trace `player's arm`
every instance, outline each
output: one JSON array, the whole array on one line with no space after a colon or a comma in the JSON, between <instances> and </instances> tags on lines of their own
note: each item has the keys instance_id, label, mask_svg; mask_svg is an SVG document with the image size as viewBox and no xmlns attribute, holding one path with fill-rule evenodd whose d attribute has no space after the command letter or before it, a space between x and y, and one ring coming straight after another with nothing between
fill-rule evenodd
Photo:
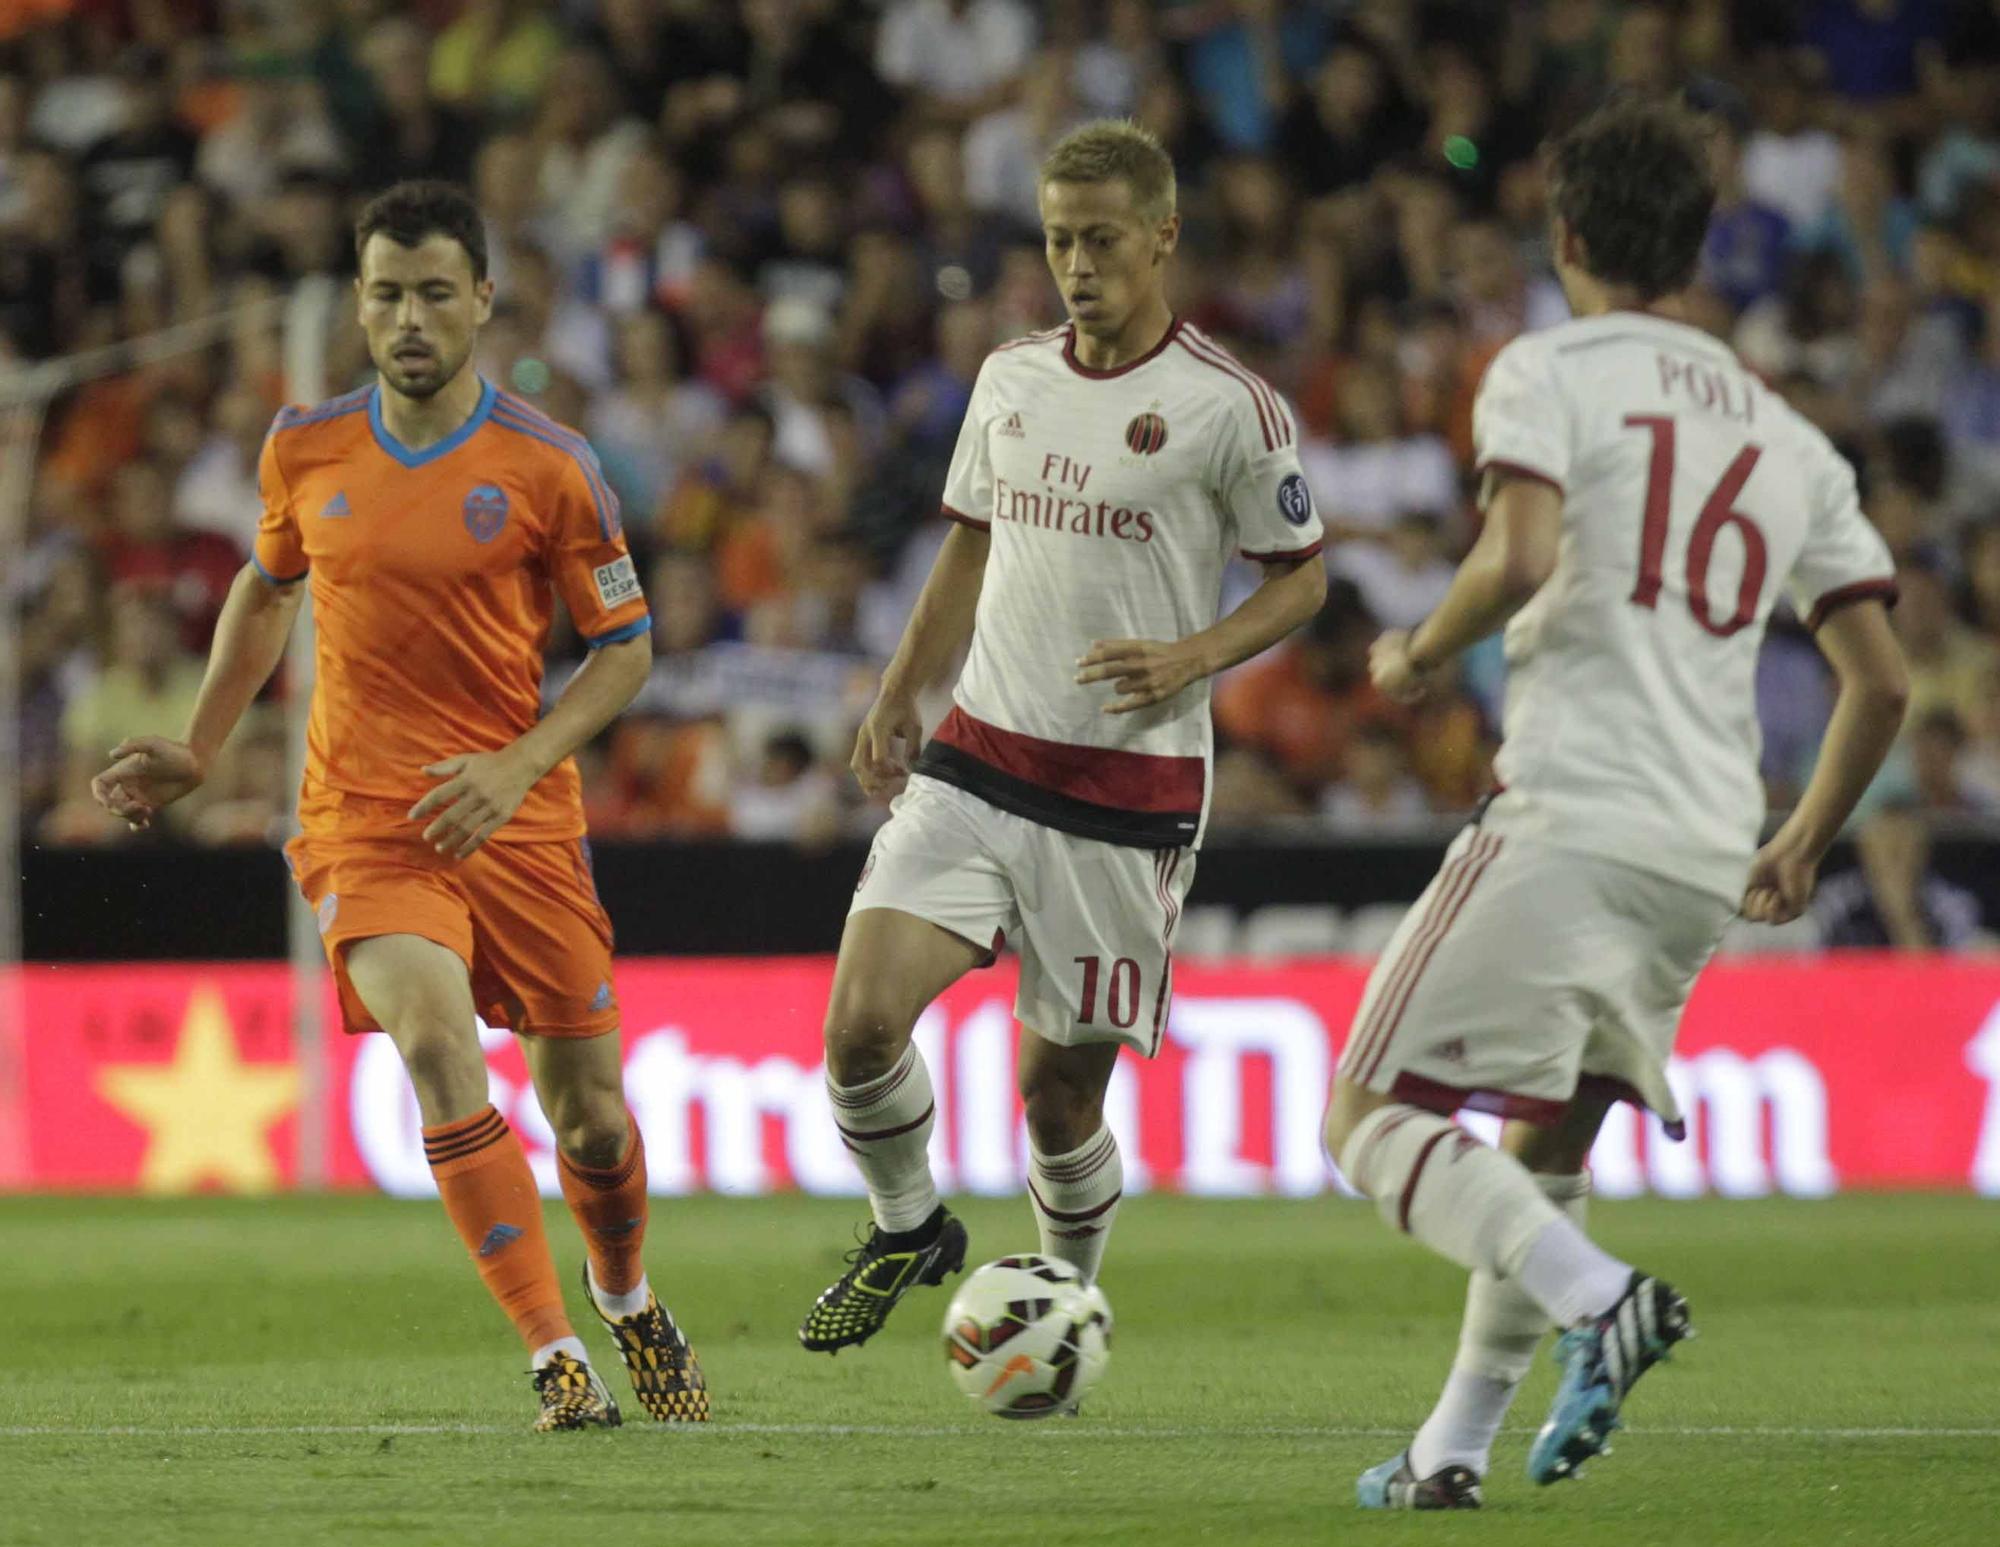
<instances>
[{"instance_id":1,"label":"player's arm","mask_svg":"<svg viewBox=\"0 0 2000 1547\"><path fill-rule=\"evenodd\" d=\"M1211 627L1174 643L1139 640L1097 641L1079 661L1075 680L1080 684L1109 680L1119 696L1103 708L1104 714L1125 714L1166 700L1196 681L1212 676L1263 651L1311 619L1324 602L1327 591L1326 567L1316 551L1299 557L1264 560L1261 584L1237 609Z\"/></svg>"},{"instance_id":2,"label":"player's arm","mask_svg":"<svg viewBox=\"0 0 2000 1547\"><path fill-rule=\"evenodd\" d=\"M236 576L217 623L203 683L183 739L151 736L131 737L109 752L112 762L91 781L92 794L100 804L138 830L146 827L158 810L198 788L244 712L274 672L283 655L302 600L302 585L274 583L248 564Z\"/></svg>"},{"instance_id":3,"label":"player's arm","mask_svg":"<svg viewBox=\"0 0 2000 1547\"><path fill-rule=\"evenodd\" d=\"M653 657L650 630L594 648L545 715L527 732L498 751L453 755L423 769L426 774L445 779L410 810L412 821L430 817L423 838L449 857L463 859L484 844L516 811L536 784L608 725L630 704L647 681Z\"/></svg>"},{"instance_id":4,"label":"player's arm","mask_svg":"<svg viewBox=\"0 0 2000 1547\"><path fill-rule=\"evenodd\" d=\"M1563 497L1560 490L1542 479L1490 470L1483 529L1437 609L1413 630L1388 630L1371 649L1370 666L1377 687L1390 697L1409 703L1424 696L1440 668L1506 623L1541 587L1554 571L1560 547Z\"/></svg>"},{"instance_id":5,"label":"player's arm","mask_svg":"<svg viewBox=\"0 0 2000 1547\"><path fill-rule=\"evenodd\" d=\"M1878 771L1902 726L1910 689L1906 663L1881 600L1865 600L1832 612L1819 626L1815 638L1838 680L1836 701L1811 779L1796 807L1755 860L1742 906L1743 915L1755 922L1786 923L1801 916L1811 898L1818 865Z\"/></svg>"},{"instance_id":6,"label":"player's arm","mask_svg":"<svg viewBox=\"0 0 2000 1547\"><path fill-rule=\"evenodd\" d=\"M906 776L923 734L916 700L923 690L943 675L971 639L991 541L988 529L958 522L947 535L893 657L883 674L877 698L859 729L851 767L864 792L872 798L891 794Z\"/></svg>"}]
</instances>

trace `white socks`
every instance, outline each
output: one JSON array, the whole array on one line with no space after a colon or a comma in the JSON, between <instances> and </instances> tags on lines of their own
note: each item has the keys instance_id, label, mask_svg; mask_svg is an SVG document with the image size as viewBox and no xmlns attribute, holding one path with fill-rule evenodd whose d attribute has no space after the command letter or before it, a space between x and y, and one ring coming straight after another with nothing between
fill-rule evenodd
<instances>
[{"instance_id":1,"label":"white socks","mask_svg":"<svg viewBox=\"0 0 2000 1547\"><path fill-rule=\"evenodd\" d=\"M837 1127L867 1186L874 1220L886 1232L908 1231L922 1224L939 1205L926 1154L934 1123L935 1103L927 1068L913 1043L886 1075L852 1086L840 1086L828 1073L827 1086Z\"/></svg>"},{"instance_id":2,"label":"white socks","mask_svg":"<svg viewBox=\"0 0 2000 1547\"><path fill-rule=\"evenodd\" d=\"M1084 1144L1065 1154L1048 1157L1031 1144L1029 1188L1043 1255L1060 1258L1076 1266L1086 1281L1094 1283L1123 1188L1122 1157L1108 1124Z\"/></svg>"},{"instance_id":3,"label":"white socks","mask_svg":"<svg viewBox=\"0 0 2000 1547\"><path fill-rule=\"evenodd\" d=\"M556 1339L535 1349L531 1356L531 1368L539 1371L559 1354L569 1354L587 1366L589 1362L586 1348L579 1337L572 1335Z\"/></svg>"},{"instance_id":4,"label":"white socks","mask_svg":"<svg viewBox=\"0 0 2000 1547\"><path fill-rule=\"evenodd\" d=\"M1537 1235L1518 1270L1520 1286L1540 1303L1556 1326L1565 1328L1605 1313L1623 1296L1634 1269L1599 1249L1569 1220L1559 1216Z\"/></svg>"},{"instance_id":5,"label":"white socks","mask_svg":"<svg viewBox=\"0 0 2000 1547\"><path fill-rule=\"evenodd\" d=\"M1510 1277L1544 1226L1561 1217L1518 1161L1480 1142L1447 1118L1410 1105L1389 1105L1374 1110L1355 1127L1337 1160L1346 1176L1373 1200L1386 1221L1469 1270Z\"/></svg>"},{"instance_id":6,"label":"white socks","mask_svg":"<svg viewBox=\"0 0 2000 1547\"><path fill-rule=\"evenodd\" d=\"M1354 1128L1338 1160L1346 1176L1374 1200L1384 1219L1464 1267L1500 1278L1515 1278L1556 1325L1566 1327L1604 1311L1622 1294L1632 1269L1595 1247L1538 1187L1528 1171L1510 1156L1479 1142L1447 1118L1409 1105L1389 1105L1374 1110Z\"/></svg>"},{"instance_id":7,"label":"white socks","mask_svg":"<svg viewBox=\"0 0 2000 1547\"><path fill-rule=\"evenodd\" d=\"M1491 1448L1549 1322L1543 1308L1514 1281L1479 1270L1471 1276L1457 1357L1438 1402L1410 1447L1411 1466L1419 1477L1429 1477L1445 1466L1462 1465L1483 1477L1489 1469ZM1585 1224L1590 1187L1589 1173L1533 1175L1537 1186L1579 1230Z\"/></svg>"},{"instance_id":8,"label":"white socks","mask_svg":"<svg viewBox=\"0 0 2000 1547\"><path fill-rule=\"evenodd\" d=\"M601 1288L587 1266L589 1292L596 1305L606 1317L617 1321L645 1311L650 1292L647 1279L643 1274L631 1290L620 1295Z\"/></svg>"}]
</instances>

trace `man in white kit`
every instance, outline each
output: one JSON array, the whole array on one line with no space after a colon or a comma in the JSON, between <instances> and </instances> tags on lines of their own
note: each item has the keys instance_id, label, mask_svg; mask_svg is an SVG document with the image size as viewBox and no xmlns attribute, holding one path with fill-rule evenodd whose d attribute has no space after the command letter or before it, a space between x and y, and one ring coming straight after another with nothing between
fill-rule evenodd
<instances>
[{"instance_id":1,"label":"man in white kit","mask_svg":"<svg viewBox=\"0 0 2000 1547\"><path fill-rule=\"evenodd\" d=\"M1071 321L999 347L980 369L949 473L943 508L955 522L859 734L852 767L871 796L907 782L864 867L844 933L824 1030L829 1094L840 1131L868 1186L874 1229L799 1328L805 1348L833 1352L871 1337L904 1293L963 1266L966 1230L936 1199L926 1154L935 1116L930 1077L910 1035L919 1014L945 988L1013 941L1021 957L1019 1082L1031 1144L1030 1191L1043 1249L1094 1279L1122 1189L1122 1164L1102 1103L1120 1045L1156 1051L1171 998L1171 944L1205 820L1211 752L1208 678L1268 647L1313 616L1325 594L1320 525L1297 462L1295 425L1277 393L1171 311L1164 282L1179 230L1172 162L1149 133L1130 123L1098 122L1073 131L1045 159L1039 192L1048 262ZM971 638L951 711L923 749L915 698ZM1223 567L1237 551L1262 563L1262 584L1232 615L1217 621Z\"/></svg>"},{"instance_id":2,"label":"man in white kit","mask_svg":"<svg viewBox=\"0 0 2000 1547\"><path fill-rule=\"evenodd\" d=\"M1630 1386L1690 1330L1686 1300L1665 1283L1609 1256L1582 1234L1589 1148L1611 1101L1633 1100L1679 1126L1665 1067L1688 993L1732 916L1789 921L1807 906L1819 862L1893 742L1909 692L1886 613L1894 595L1890 555L1858 506L1853 473L1824 437L1704 333L1671 319L1694 271L1713 201L1699 121L1671 104L1626 102L1604 108L1554 145L1550 165L1556 263L1577 320L1514 340L1492 363L1474 411L1485 526L1444 601L1416 630L1383 635L1370 661L1379 688L1412 701L1458 653L1505 622L1509 679L1497 789L1376 965L1334 1081L1327 1149L1388 1222L1473 1272L1459 1354L1438 1406L1405 1452L1361 1476L1358 1501L1371 1508L1476 1508L1494 1437L1543 1331L1558 1326L1559 1393L1528 1458L1533 1480L1556 1482L1604 1448ZM1839 681L1838 699L1809 788L1770 842L1757 848L1764 813L1753 675L1766 620L1781 592L1807 621ZM1449 1119L1462 1106L1509 1117L1498 1149L1477 1142Z\"/></svg>"}]
</instances>

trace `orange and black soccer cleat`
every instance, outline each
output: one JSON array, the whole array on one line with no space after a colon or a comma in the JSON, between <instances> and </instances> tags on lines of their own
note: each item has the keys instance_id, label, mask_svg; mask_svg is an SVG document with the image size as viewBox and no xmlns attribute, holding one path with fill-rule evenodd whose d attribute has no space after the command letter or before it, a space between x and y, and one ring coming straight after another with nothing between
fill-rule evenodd
<instances>
[{"instance_id":1,"label":"orange and black soccer cleat","mask_svg":"<svg viewBox=\"0 0 2000 1547\"><path fill-rule=\"evenodd\" d=\"M601 1379L586 1363L567 1353L559 1353L531 1375L542 1408L533 1427L539 1432L578 1430L593 1427L617 1427L623 1422L619 1409Z\"/></svg>"},{"instance_id":2,"label":"orange and black soccer cleat","mask_svg":"<svg viewBox=\"0 0 2000 1547\"><path fill-rule=\"evenodd\" d=\"M707 1422L710 1416L708 1390L698 1359L684 1335L649 1288L646 1308L631 1316L615 1319L605 1314L592 1295L587 1265L584 1278L586 1296L615 1340L640 1404L655 1420L663 1422Z\"/></svg>"}]
</instances>

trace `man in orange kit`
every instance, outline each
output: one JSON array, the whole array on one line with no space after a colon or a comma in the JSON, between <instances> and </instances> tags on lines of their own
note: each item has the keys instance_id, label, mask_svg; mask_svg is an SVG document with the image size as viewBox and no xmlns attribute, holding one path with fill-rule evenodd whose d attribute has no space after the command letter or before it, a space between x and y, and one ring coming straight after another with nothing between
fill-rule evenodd
<instances>
[{"instance_id":1,"label":"man in orange kit","mask_svg":"<svg viewBox=\"0 0 2000 1547\"><path fill-rule=\"evenodd\" d=\"M587 1243L586 1291L618 1345L641 1405L660 1421L707 1419L706 1383L684 1337L649 1287L639 1258L647 1214L644 1144L624 1102L609 923L592 881L574 752L630 703L650 669L650 620L610 491L584 438L484 380L468 365L494 299L480 214L453 186L407 182L373 200L356 225L359 315L378 378L374 386L278 415L261 453L263 516L252 562L237 577L219 622L205 680L184 741L142 736L121 744L92 786L98 801L137 827L198 785L244 710L280 662L308 575L316 605L317 671L297 837L286 855L323 934L348 1031L384 1030L399 1049L422 1111L426 1152L446 1208L486 1284L530 1349L542 1431L616 1425L621 1417L565 1313L535 1185L520 1142L491 1103L474 1013L519 1032L539 1099L557 1138L562 1189ZM546 716L541 713L542 659L557 592L592 652Z\"/></svg>"}]
</instances>

